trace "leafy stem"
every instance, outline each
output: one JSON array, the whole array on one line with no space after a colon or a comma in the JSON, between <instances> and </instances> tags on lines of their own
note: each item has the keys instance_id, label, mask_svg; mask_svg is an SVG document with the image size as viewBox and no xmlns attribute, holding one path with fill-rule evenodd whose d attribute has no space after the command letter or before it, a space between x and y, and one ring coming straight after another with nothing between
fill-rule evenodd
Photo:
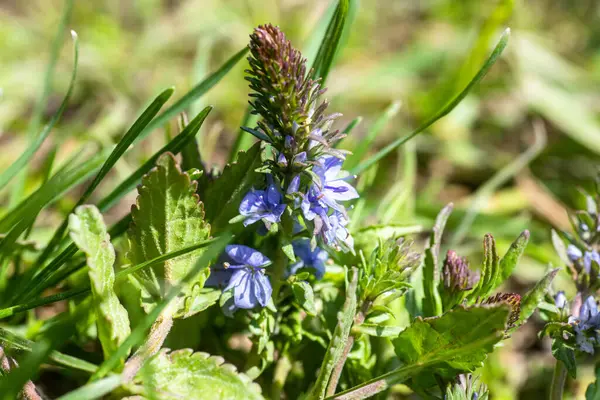
<instances>
[{"instance_id":1,"label":"leafy stem","mask_svg":"<svg viewBox=\"0 0 600 400\"><path fill-rule=\"evenodd\" d=\"M125 364L124 370L122 375L125 382L131 382L137 373L147 360L158 352L162 346L173 325L173 317L172 303L159 316L152 326L145 342Z\"/></svg>"},{"instance_id":2,"label":"leafy stem","mask_svg":"<svg viewBox=\"0 0 600 400\"><path fill-rule=\"evenodd\" d=\"M552 380L550 394L550 400L563 400L563 392L564 386L566 379L567 370L563 362L559 360L556 360Z\"/></svg>"}]
</instances>

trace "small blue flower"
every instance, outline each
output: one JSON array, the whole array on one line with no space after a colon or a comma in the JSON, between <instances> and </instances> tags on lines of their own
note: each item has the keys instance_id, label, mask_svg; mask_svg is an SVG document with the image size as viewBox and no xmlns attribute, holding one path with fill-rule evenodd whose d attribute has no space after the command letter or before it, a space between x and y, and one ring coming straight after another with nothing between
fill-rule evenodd
<instances>
[{"instance_id":1,"label":"small blue flower","mask_svg":"<svg viewBox=\"0 0 600 400\"><path fill-rule=\"evenodd\" d=\"M559 291L556 295L554 299L555 300L555 304L557 308L562 309L566 307L567 303L566 295L565 295L564 291Z\"/></svg>"},{"instance_id":2,"label":"small blue flower","mask_svg":"<svg viewBox=\"0 0 600 400\"><path fill-rule=\"evenodd\" d=\"M582 352L583 351L594 355L594 348L599 342L598 328L600 330L600 313L599 313L596 301L593 296L588 296L580 307L578 318L573 316L569 317L569 323L574 326L574 330L576 334L576 342Z\"/></svg>"},{"instance_id":3,"label":"small blue flower","mask_svg":"<svg viewBox=\"0 0 600 400\"><path fill-rule=\"evenodd\" d=\"M583 255L582 251L579 248L572 244L569 244L567 248L567 255L571 261L575 261L581 258Z\"/></svg>"},{"instance_id":4,"label":"small blue flower","mask_svg":"<svg viewBox=\"0 0 600 400\"><path fill-rule=\"evenodd\" d=\"M290 274L295 274L300 268L313 268L315 271L315 277L320 280L323 276L325 272L325 263L328 259L328 255L326 251L318 247L313 250L311 248L310 239L302 239L294 240L292 243L295 255L300 259L298 261L290 266Z\"/></svg>"},{"instance_id":5,"label":"small blue flower","mask_svg":"<svg viewBox=\"0 0 600 400\"><path fill-rule=\"evenodd\" d=\"M596 262L596 264L600 265L600 254L594 250L595 251L586 251L583 257L583 262L584 270L589 274L591 270L592 262L592 261Z\"/></svg>"},{"instance_id":6,"label":"small blue flower","mask_svg":"<svg viewBox=\"0 0 600 400\"><path fill-rule=\"evenodd\" d=\"M325 243L335 248L340 248L344 250L349 249L353 249L354 245L354 241L346 226L349 222L345 214L341 212L335 211L332 215L328 216L327 222L322 231L322 236Z\"/></svg>"},{"instance_id":7,"label":"small blue flower","mask_svg":"<svg viewBox=\"0 0 600 400\"><path fill-rule=\"evenodd\" d=\"M264 268L272 262L261 253L249 247L241 245L230 245L226 247L225 256L230 262L223 262L223 268L211 267L211 275L207 282L207 286L220 286L227 285L223 291L231 290L233 294L232 301L234 303L225 306L232 312L239 308L246 309L251 309L259 305L263 307L267 305L272 293L272 288L269 279L264 273Z\"/></svg>"},{"instance_id":8,"label":"small blue flower","mask_svg":"<svg viewBox=\"0 0 600 400\"><path fill-rule=\"evenodd\" d=\"M358 198L359 196L355 188L345 181L344 178L339 178L343 160L333 156L323 156L318 159L318 165L313 168L313 172L321 179L320 198L323 203L334 209L339 210L341 206L336 202L341 201L346 201Z\"/></svg>"},{"instance_id":9,"label":"small blue flower","mask_svg":"<svg viewBox=\"0 0 600 400\"><path fill-rule=\"evenodd\" d=\"M268 185L266 190L258 190L252 189L243 199L239 207L240 214L247 217L244 221L244 227L261 220L264 222L266 228L270 229L270 224L279 222L282 214L285 210L286 206L283 202L283 198L277 186L272 182L272 178L268 175Z\"/></svg>"}]
</instances>

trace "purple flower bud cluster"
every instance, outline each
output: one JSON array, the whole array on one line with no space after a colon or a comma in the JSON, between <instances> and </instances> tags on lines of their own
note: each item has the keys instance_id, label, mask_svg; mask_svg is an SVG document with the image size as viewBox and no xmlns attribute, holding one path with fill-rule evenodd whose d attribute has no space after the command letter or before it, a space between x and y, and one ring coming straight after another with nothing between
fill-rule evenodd
<instances>
[{"instance_id":1,"label":"purple flower bud cluster","mask_svg":"<svg viewBox=\"0 0 600 400\"><path fill-rule=\"evenodd\" d=\"M479 276L478 273L470 269L468 260L464 257L460 257L454 250L448 250L442 270L444 286L451 291L464 291L471 290L479 280Z\"/></svg>"}]
</instances>

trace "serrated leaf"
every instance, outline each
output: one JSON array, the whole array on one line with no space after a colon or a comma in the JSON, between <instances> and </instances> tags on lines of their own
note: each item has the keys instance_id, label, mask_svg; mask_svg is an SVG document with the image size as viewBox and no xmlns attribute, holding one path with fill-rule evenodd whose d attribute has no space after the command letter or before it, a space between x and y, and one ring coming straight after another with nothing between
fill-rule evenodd
<instances>
[{"instance_id":1,"label":"serrated leaf","mask_svg":"<svg viewBox=\"0 0 600 400\"><path fill-rule=\"evenodd\" d=\"M120 302L114 290L115 276L113 266L115 259L115 251L112 245L100 211L94 206L79 206L69 217L69 229L72 240L86 255L93 302L97 320L98 335L106 358L115 351L130 333L130 326L128 314Z\"/></svg>"},{"instance_id":2,"label":"serrated leaf","mask_svg":"<svg viewBox=\"0 0 600 400\"><path fill-rule=\"evenodd\" d=\"M519 319L516 325L518 326L526 322L527 320L533 313L540 303L544 301L544 297L559 269L553 269L543 278L539 281L536 284L522 299L521 304L521 310Z\"/></svg>"},{"instance_id":3,"label":"serrated leaf","mask_svg":"<svg viewBox=\"0 0 600 400\"><path fill-rule=\"evenodd\" d=\"M171 252L176 251L206 240L210 235L210 225L205 222L203 206L196 193L197 183L190 180L189 176L181 171L172 154L166 153L157 160L157 167L148 173L142 180L142 184L138 189L139 194L136 203L132 208L132 221L129 232L130 251L127 256L133 264L140 264ZM133 275L140 281L150 297L147 302L151 303L163 297L168 290L179 282L191 269L204 250L200 249L136 272ZM202 288L209 272L206 268L196 276L184 290L183 294L178 298L177 314L186 313L180 309L185 307L186 298L191 295L195 286Z\"/></svg>"},{"instance_id":4,"label":"serrated leaf","mask_svg":"<svg viewBox=\"0 0 600 400\"><path fill-rule=\"evenodd\" d=\"M492 352L495 344L503 338L510 309L504 305L493 306L479 306L468 308L459 307L438 317L423 319L419 318L396 338L392 341L399 360L406 366L419 366L426 375L436 374L452 380L459 372L469 372L481 367L488 353Z\"/></svg>"},{"instance_id":5,"label":"serrated leaf","mask_svg":"<svg viewBox=\"0 0 600 400\"><path fill-rule=\"evenodd\" d=\"M203 199L205 206L207 221L210 221L212 228L212 233L215 234L226 229L230 220L239 214L238 210L242 199L259 179L261 175L254 170L261 165L261 147L260 142L255 144L246 152L239 152L237 161L226 166L221 176L210 184L204 191L205 194Z\"/></svg>"},{"instance_id":6,"label":"serrated leaf","mask_svg":"<svg viewBox=\"0 0 600 400\"><path fill-rule=\"evenodd\" d=\"M292 283L292 290L296 301L308 314L313 316L317 313L314 301L314 295L312 287L308 283L304 281L300 281Z\"/></svg>"},{"instance_id":7,"label":"serrated leaf","mask_svg":"<svg viewBox=\"0 0 600 400\"><path fill-rule=\"evenodd\" d=\"M529 240L530 234L528 230L524 230L519 236L512 244L500 261L501 279L500 281L495 283L495 287L499 286L502 282L506 281L511 275L519 261L520 258L524 252Z\"/></svg>"},{"instance_id":8,"label":"serrated leaf","mask_svg":"<svg viewBox=\"0 0 600 400\"><path fill-rule=\"evenodd\" d=\"M146 398L156 398L147 392L160 393L160 400L179 400L183 398L190 400L211 400L215 399L248 400L263 399L258 385L253 383L246 375L237 372L235 367L224 363L223 358L198 352L193 353L191 349L186 349L170 352L165 348L140 369L135 382L140 384L138 393Z\"/></svg>"}]
</instances>

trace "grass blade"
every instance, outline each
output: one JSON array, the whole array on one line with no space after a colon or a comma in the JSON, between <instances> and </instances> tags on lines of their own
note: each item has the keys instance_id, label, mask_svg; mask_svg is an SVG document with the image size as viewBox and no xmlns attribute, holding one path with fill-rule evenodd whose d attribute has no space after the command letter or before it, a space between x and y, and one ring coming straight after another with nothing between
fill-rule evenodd
<instances>
[{"instance_id":1,"label":"grass blade","mask_svg":"<svg viewBox=\"0 0 600 400\"><path fill-rule=\"evenodd\" d=\"M136 186L144 174L154 167L157 159L164 153L169 152L176 154L180 152L191 139L195 137L213 107L209 106L201 111L175 138L157 152L123 182L108 195L98 202L98 208L103 212L109 209Z\"/></svg>"},{"instance_id":2,"label":"grass blade","mask_svg":"<svg viewBox=\"0 0 600 400\"><path fill-rule=\"evenodd\" d=\"M78 201L68 214L70 214L79 206L85 203L90 196L112 168L130 146L156 115L162 107L171 96L174 90L173 88L169 88L161 93L142 114L120 140L105 162L92 182L87 188ZM43 264L63 238L68 222L67 215L61 225L55 232L52 238L42 253L35 262L33 269Z\"/></svg>"},{"instance_id":3,"label":"grass blade","mask_svg":"<svg viewBox=\"0 0 600 400\"><path fill-rule=\"evenodd\" d=\"M57 365L66 367L86 372L92 373L96 371L97 365L91 363L81 359L67 355L58 351L54 351L50 353L49 359ZM0 343L3 347L21 351L31 352L35 343L17 335L4 329L0 328Z\"/></svg>"},{"instance_id":4,"label":"grass blade","mask_svg":"<svg viewBox=\"0 0 600 400\"><path fill-rule=\"evenodd\" d=\"M81 164L69 170L64 170L52 177L47 183L43 185L24 202L19 208L18 213L9 213L0 223L0 231L9 232L6 236L0 243L0 255L6 256L15 242L25 230L29 227L43 207L74 186L82 182L95 172L102 164L106 158L106 152L102 152Z\"/></svg>"},{"instance_id":5,"label":"grass blade","mask_svg":"<svg viewBox=\"0 0 600 400\"><path fill-rule=\"evenodd\" d=\"M66 94L59 108L50 121L28 147L11 166L0 174L0 190L4 188L13 177L25 169L28 163L40 147L62 115L66 107L72 93L77 73L78 57L78 42L76 33L72 31L74 51L74 60L72 74L69 86ZM22 194L18 193L18 197ZM23 180L25 176L23 173Z\"/></svg>"},{"instance_id":6,"label":"grass blade","mask_svg":"<svg viewBox=\"0 0 600 400\"><path fill-rule=\"evenodd\" d=\"M39 131L44 112L46 108L51 89L52 80L58 59L72 11L74 0L65 0L61 18L56 35L53 41L50 53L50 57L45 72L43 90L41 95L35 105L30 123L28 127L28 136L31 140L35 134ZM27 175L27 164L25 164L12 188L9 206L11 207L17 204L21 199Z\"/></svg>"},{"instance_id":7,"label":"grass blade","mask_svg":"<svg viewBox=\"0 0 600 400\"><path fill-rule=\"evenodd\" d=\"M138 137L138 141L146 137L151 131L164 124L169 120L183 111L217 84L246 54L249 48L245 47L233 56L215 72L202 81L175 103L163 112L148 125Z\"/></svg>"},{"instance_id":8,"label":"grass blade","mask_svg":"<svg viewBox=\"0 0 600 400\"><path fill-rule=\"evenodd\" d=\"M485 76L489 69L493 66L504 50L507 44L510 33L510 29L506 29L502 35L499 41L491 54L479 71L471 80L463 90L446 103L437 113L411 133L394 141L379 151L374 155L351 170L351 173L357 175L364 171L382 159L395 149L426 129L438 120L450 113L466 96L475 85Z\"/></svg>"},{"instance_id":9,"label":"grass blade","mask_svg":"<svg viewBox=\"0 0 600 400\"><path fill-rule=\"evenodd\" d=\"M212 108L208 106L200 113L186 126L184 130L166 145L158 151L130 176L109 194L98 202L98 208L103 212L109 209L137 185L143 175L153 168L157 159L166 152L179 153L192 138L196 135ZM29 285L20 293L27 293L29 298L36 295L42 290L55 284L61 281L82 267L78 264L72 269L65 271L59 275L51 276L78 251L75 245L71 244L49 263L41 272L36 271L32 269L32 273L37 273L34 278L29 280ZM128 217L126 222L124 218L112 227L110 232L112 239L125 232L129 223Z\"/></svg>"},{"instance_id":10,"label":"grass blade","mask_svg":"<svg viewBox=\"0 0 600 400\"><path fill-rule=\"evenodd\" d=\"M389 122L391 120L395 117L400 109L401 105L399 102L393 102L388 106L380 117L379 117L368 131L366 136L363 138L353 150L353 154L349 156L346 161L346 168L349 169L356 167L368 151L371 145L375 140L377 136ZM353 126L349 126L349 128L353 128Z\"/></svg>"},{"instance_id":11,"label":"grass blade","mask_svg":"<svg viewBox=\"0 0 600 400\"><path fill-rule=\"evenodd\" d=\"M8 318L21 312L25 311L81 295L90 293L90 285L79 288L75 288L67 291L9 307L0 310L0 319ZM203 241L179 250L164 254L134 266L129 267L116 273L116 280L122 280L130 274L145 268L162 263L168 260L181 256L209 245L215 242L219 238L215 238ZM50 286L63 280L66 277L62 276ZM46 288L34 288L36 294ZM78 265L77 270L85 266L85 263ZM71 270L70 273L76 272Z\"/></svg>"},{"instance_id":12,"label":"grass blade","mask_svg":"<svg viewBox=\"0 0 600 400\"><path fill-rule=\"evenodd\" d=\"M352 2L354 6L355 1L345 0L339 0L337 7L330 21L326 32L312 66L313 71L312 75L312 79L321 78L323 86L326 81L334 61L336 55L341 47L341 40L345 30L349 29L351 18L349 18L350 6Z\"/></svg>"},{"instance_id":13,"label":"grass blade","mask_svg":"<svg viewBox=\"0 0 600 400\"><path fill-rule=\"evenodd\" d=\"M100 398L117 388L121 385L121 375L113 375L106 378L93 382L87 384L69 393L58 398L57 400L91 400Z\"/></svg>"}]
</instances>

